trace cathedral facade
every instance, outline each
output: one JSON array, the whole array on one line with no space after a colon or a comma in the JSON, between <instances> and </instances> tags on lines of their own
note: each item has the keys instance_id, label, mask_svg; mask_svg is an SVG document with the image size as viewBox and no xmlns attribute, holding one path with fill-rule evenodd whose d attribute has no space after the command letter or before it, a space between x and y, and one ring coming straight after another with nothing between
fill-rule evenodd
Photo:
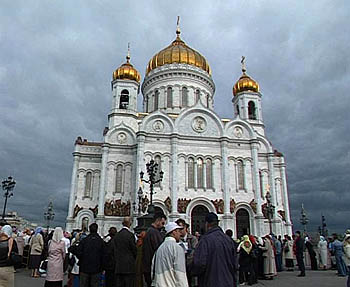
<instances>
[{"instance_id":1,"label":"cathedral facade","mask_svg":"<svg viewBox=\"0 0 350 287\"><path fill-rule=\"evenodd\" d=\"M116 226L119 230L123 216L139 216L145 213L150 199L149 186L140 184L140 171L144 172L147 180L146 165L153 159L159 165L157 177L161 169L164 173L163 180L155 185L153 199L154 206L165 213L171 222L181 217L191 224L190 231L204 233L204 220L206 212L214 212L218 214L223 229L232 229L235 237L248 233L260 236L269 233L270 227L275 234L291 234L292 226L290 217L286 173L286 166L283 155L275 150L265 135L265 131L262 110L262 95L257 82L247 75L243 58L242 61L242 75L233 86L233 119L222 119L214 112L213 105L215 87L208 62L201 54L187 45L180 37L180 29L177 27L176 38L170 45L153 56L148 64L143 82L140 87L141 75L131 64L129 53L125 62L113 73L112 88L112 108L108 116L109 125L104 129L102 142L91 142L78 136L75 145L68 216L66 230L80 229L93 222L99 223L100 234L106 234L110 226ZM143 98L143 112L137 110L137 98L141 90ZM270 202L275 207L269 220L266 195L270 195Z\"/></svg>"}]
</instances>

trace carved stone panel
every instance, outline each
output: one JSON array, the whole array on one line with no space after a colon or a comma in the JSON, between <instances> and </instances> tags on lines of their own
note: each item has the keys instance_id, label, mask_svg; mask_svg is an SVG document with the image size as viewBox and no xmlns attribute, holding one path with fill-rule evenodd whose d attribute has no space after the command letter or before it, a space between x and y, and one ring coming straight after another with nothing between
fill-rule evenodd
<instances>
[{"instance_id":1,"label":"carved stone panel","mask_svg":"<svg viewBox=\"0 0 350 287\"><path fill-rule=\"evenodd\" d=\"M73 218L74 218L78 215L79 211L83 209L83 207L79 207L77 204L74 208L73 214Z\"/></svg>"},{"instance_id":2,"label":"carved stone panel","mask_svg":"<svg viewBox=\"0 0 350 287\"><path fill-rule=\"evenodd\" d=\"M230 202L230 213L233 213L236 206L236 204L234 199L231 199Z\"/></svg>"},{"instance_id":3,"label":"carved stone panel","mask_svg":"<svg viewBox=\"0 0 350 287\"><path fill-rule=\"evenodd\" d=\"M98 213L98 205L97 205L93 208L89 208L89 211L90 209L93 213L95 219Z\"/></svg>"},{"instance_id":4,"label":"carved stone panel","mask_svg":"<svg viewBox=\"0 0 350 287\"><path fill-rule=\"evenodd\" d=\"M223 214L224 212L224 200L222 199L218 200L218 199L214 200L211 200L215 207L218 214Z\"/></svg>"},{"instance_id":5,"label":"carved stone panel","mask_svg":"<svg viewBox=\"0 0 350 287\"><path fill-rule=\"evenodd\" d=\"M160 132L159 133L163 131L164 129L164 125L162 121L161 120L157 120L153 123L153 127L152 125L154 131L156 132Z\"/></svg>"},{"instance_id":6,"label":"carved stone panel","mask_svg":"<svg viewBox=\"0 0 350 287\"><path fill-rule=\"evenodd\" d=\"M250 203L249 203L252 209L255 214L257 213L257 202L256 204L255 199L252 199Z\"/></svg>"},{"instance_id":7,"label":"carved stone panel","mask_svg":"<svg viewBox=\"0 0 350 287\"><path fill-rule=\"evenodd\" d=\"M178 206L177 206L179 214L180 213L186 213L186 210L188 205L191 201L191 199L181 198L183 199L179 198L178 201Z\"/></svg>"},{"instance_id":8,"label":"carved stone panel","mask_svg":"<svg viewBox=\"0 0 350 287\"><path fill-rule=\"evenodd\" d=\"M171 213L172 206L170 197L168 196L164 202L165 205L169 213L170 211Z\"/></svg>"},{"instance_id":9,"label":"carved stone panel","mask_svg":"<svg viewBox=\"0 0 350 287\"><path fill-rule=\"evenodd\" d=\"M104 210L104 214L107 216L130 216L130 201L124 202L121 201L121 199L117 199L119 200L112 200L105 202Z\"/></svg>"},{"instance_id":10,"label":"carved stone panel","mask_svg":"<svg viewBox=\"0 0 350 287\"><path fill-rule=\"evenodd\" d=\"M279 212L277 213L281 215L279 216L281 216L283 221L286 221L285 215L285 211L281 210L276 211Z\"/></svg>"},{"instance_id":11,"label":"carved stone panel","mask_svg":"<svg viewBox=\"0 0 350 287\"><path fill-rule=\"evenodd\" d=\"M206 120L202 117L198 116L194 118L192 122L192 126L193 130L199 133L206 131L207 125Z\"/></svg>"}]
</instances>

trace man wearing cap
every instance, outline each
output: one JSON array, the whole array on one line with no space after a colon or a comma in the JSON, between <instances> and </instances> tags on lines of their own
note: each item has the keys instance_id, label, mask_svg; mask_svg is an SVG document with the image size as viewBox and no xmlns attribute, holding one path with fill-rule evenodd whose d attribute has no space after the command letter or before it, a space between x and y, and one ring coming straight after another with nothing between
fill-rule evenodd
<instances>
[{"instance_id":1,"label":"man wearing cap","mask_svg":"<svg viewBox=\"0 0 350 287\"><path fill-rule=\"evenodd\" d=\"M236 272L237 268L236 263L236 251L233 240L228 237L218 225L219 220L216 214L211 212L206 215L206 226L207 232L203 235L201 237L194 254L194 259L192 273L198 276L199 286L202 287L229 287L236 286Z\"/></svg>"},{"instance_id":2,"label":"man wearing cap","mask_svg":"<svg viewBox=\"0 0 350 287\"><path fill-rule=\"evenodd\" d=\"M169 222L165 227L166 237L164 241L160 246L153 257L152 268L154 286L159 287L188 287L188 284L186 274L186 267L185 256L184 252L182 248L178 243L180 240L182 227L173 222Z\"/></svg>"}]
</instances>

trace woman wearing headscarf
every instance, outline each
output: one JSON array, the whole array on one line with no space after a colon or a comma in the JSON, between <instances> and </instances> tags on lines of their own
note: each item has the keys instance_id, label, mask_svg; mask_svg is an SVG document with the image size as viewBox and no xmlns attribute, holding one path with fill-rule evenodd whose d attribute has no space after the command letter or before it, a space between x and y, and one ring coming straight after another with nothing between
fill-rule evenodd
<instances>
[{"instance_id":1,"label":"woman wearing headscarf","mask_svg":"<svg viewBox=\"0 0 350 287\"><path fill-rule=\"evenodd\" d=\"M65 251L65 242L62 240L63 236L63 231L61 227L56 227L51 240L48 247L48 257L47 274L45 282L45 287L62 287L63 277L64 272L63 271L63 265L66 252Z\"/></svg>"},{"instance_id":2,"label":"woman wearing headscarf","mask_svg":"<svg viewBox=\"0 0 350 287\"><path fill-rule=\"evenodd\" d=\"M283 247L283 251L285 260L285 265L287 269L287 271L293 271L294 269L294 265L293 246L293 242L292 238L288 235L285 235L285 242Z\"/></svg>"},{"instance_id":3,"label":"woman wearing headscarf","mask_svg":"<svg viewBox=\"0 0 350 287\"><path fill-rule=\"evenodd\" d=\"M264 277L269 280L272 280L274 276L278 275L277 274L275 260L275 252L273 243L272 238L268 235L266 235L264 239L264 246L260 248L264 251L263 255L264 259Z\"/></svg>"},{"instance_id":4,"label":"woman wearing headscarf","mask_svg":"<svg viewBox=\"0 0 350 287\"><path fill-rule=\"evenodd\" d=\"M318 244L319 255L320 263L320 268L324 270L328 269L327 268L328 256L328 244L324 236L320 236L320 240Z\"/></svg>"},{"instance_id":5,"label":"woman wearing headscarf","mask_svg":"<svg viewBox=\"0 0 350 287\"><path fill-rule=\"evenodd\" d=\"M12 229L10 225L6 225L1 228L0 234L0 286L14 287L14 268L9 260L10 255L12 251L17 253L18 252L16 243L12 237Z\"/></svg>"},{"instance_id":6,"label":"woman wearing headscarf","mask_svg":"<svg viewBox=\"0 0 350 287\"><path fill-rule=\"evenodd\" d=\"M44 242L43 237L41 233L42 232L42 228L41 227L37 227L33 236L31 237L30 242L30 251L29 268L32 269L31 276L35 278L39 278L40 276L38 271L41 261L41 257L44 247Z\"/></svg>"},{"instance_id":7,"label":"woman wearing headscarf","mask_svg":"<svg viewBox=\"0 0 350 287\"><path fill-rule=\"evenodd\" d=\"M251 252L253 247L248 235L244 235L241 242L238 247L237 251L239 252L239 283L241 284L245 284L252 285L253 283L254 272L252 258L252 252Z\"/></svg>"}]
</instances>

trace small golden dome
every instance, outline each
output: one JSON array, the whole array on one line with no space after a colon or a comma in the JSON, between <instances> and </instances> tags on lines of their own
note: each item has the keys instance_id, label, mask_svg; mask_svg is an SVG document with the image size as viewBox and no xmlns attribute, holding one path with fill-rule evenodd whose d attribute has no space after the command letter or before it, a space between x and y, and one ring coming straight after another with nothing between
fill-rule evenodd
<instances>
[{"instance_id":1,"label":"small golden dome","mask_svg":"<svg viewBox=\"0 0 350 287\"><path fill-rule=\"evenodd\" d=\"M245 57L242 57L242 62L241 60L242 66L242 75L239 79L235 84L233 88L233 95L235 96L239 93L245 91L259 92L259 85L256 81L246 74L245 61L244 63Z\"/></svg>"},{"instance_id":2,"label":"small golden dome","mask_svg":"<svg viewBox=\"0 0 350 287\"><path fill-rule=\"evenodd\" d=\"M162 50L153 56L149 62L146 71L146 75L152 70L161 66L168 64L176 63L180 63L192 65L200 68L205 71L211 76L211 69L208 62L200 53L186 45L184 41L180 37L180 31L179 26L176 31L177 36L175 40L167 47Z\"/></svg>"},{"instance_id":3,"label":"small golden dome","mask_svg":"<svg viewBox=\"0 0 350 287\"><path fill-rule=\"evenodd\" d=\"M130 62L130 57L129 48L128 50L128 54L126 57L127 62L121 65L118 69L113 72L113 80L119 79L128 80L133 80L139 83L140 83L141 78L140 74L133 66Z\"/></svg>"}]
</instances>

